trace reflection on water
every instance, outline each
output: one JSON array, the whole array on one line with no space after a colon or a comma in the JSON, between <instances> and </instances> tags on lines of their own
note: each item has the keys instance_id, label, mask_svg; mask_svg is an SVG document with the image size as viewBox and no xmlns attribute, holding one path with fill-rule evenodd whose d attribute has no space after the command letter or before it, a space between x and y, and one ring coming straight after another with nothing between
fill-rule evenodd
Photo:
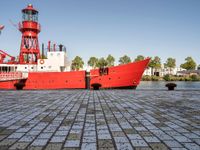
<instances>
[{"instance_id":1,"label":"reflection on water","mask_svg":"<svg viewBox=\"0 0 200 150\"><path fill-rule=\"evenodd\" d=\"M166 89L165 84L169 82L161 81L141 81L139 87L138 85L137 89ZM190 82L178 81L174 82L176 81L170 81L177 84L176 90L177 89L190 89L192 90L197 89L195 90L200 90L200 82Z\"/></svg>"}]
</instances>

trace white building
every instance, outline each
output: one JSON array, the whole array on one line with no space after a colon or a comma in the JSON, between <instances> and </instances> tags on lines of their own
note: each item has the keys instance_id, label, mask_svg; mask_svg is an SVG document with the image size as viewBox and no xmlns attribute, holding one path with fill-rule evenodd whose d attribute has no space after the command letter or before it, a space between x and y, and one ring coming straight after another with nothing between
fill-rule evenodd
<instances>
[{"instance_id":1,"label":"white building","mask_svg":"<svg viewBox=\"0 0 200 150\"><path fill-rule=\"evenodd\" d=\"M156 69L148 68L145 70L143 75L147 75L151 76L153 73L153 75L162 76L160 77L167 75L167 74L176 75L182 75L178 73L178 71L182 71L187 70L179 67L171 68L166 68L163 66L162 65L161 69L157 69L156 71Z\"/></svg>"}]
</instances>

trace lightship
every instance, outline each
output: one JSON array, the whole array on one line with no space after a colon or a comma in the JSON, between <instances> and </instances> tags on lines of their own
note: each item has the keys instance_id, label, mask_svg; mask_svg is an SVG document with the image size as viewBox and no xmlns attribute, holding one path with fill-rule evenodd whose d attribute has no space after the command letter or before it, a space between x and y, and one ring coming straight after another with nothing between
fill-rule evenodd
<instances>
[{"instance_id":1,"label":"lightship","mask_svg":"<svg viewBox=\"0 0 200 150\"><path fill-rule=\"evenodd\" d=\"M22 35L20 49L20 51L17 62L14 56L8 54L4 51L0 49L0 89L13 90L17 89L32 90L37 90L41 89L45 90L50 89L83 89L116 88L136 88L140 82L142 75L148 64L151 58L146 58L145 60L134 62L122 65L96 69L76 71L69 70L70 66L67 60L67 55L65 46L53 44L49 41L48 46L47 56L48 57L44 58L44 45L42 45L42 54L40 54L40 50L39 46L38 35L41 31L41 27L38 21L38 12L30 3L26 8L22 10L22 22L20 22L18 27ZM10 57L10 60L5 62L5 57Z\"/></svg>"}]
</instances>

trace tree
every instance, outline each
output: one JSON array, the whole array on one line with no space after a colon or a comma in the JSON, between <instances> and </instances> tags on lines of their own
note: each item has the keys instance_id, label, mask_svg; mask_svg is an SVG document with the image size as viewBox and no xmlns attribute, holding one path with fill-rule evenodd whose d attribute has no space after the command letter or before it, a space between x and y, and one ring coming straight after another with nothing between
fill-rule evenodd
<instances>
[{"instance_id":1,"label":"tree","mask_svg":"<svg viewBox=\"0 0 200 150\"><path fill-rule=\"evenodd\" d=\"M161 67L161 59L157 56L155 56L153 60L151 57L151 60L149 64L148 63L148 67L152 68L152 73L151 73L153 76L153 69L155 69L157 73L157 69L160 69Z\"/></svg>"},{"instance_id":2,"label":"tree","mask_svg":"<svg viewBox=\"0 0 200 150\"><path fill-rule=\"evenodd\" d=\"M121 64L126 64L131 62L130 56L129 58L127 55L123 55L125 56L120 57L119 62Z\"/></svg>"},{"instance_id":3,"label":"tree","mask_svg":"<svg viewBox=\"0 0 200 150\"><path fill-rule=\"evenodd\" d=\"M81 70L79 69L83 68L84 63L81 57L77 56L72 60L71 69L74 70Z\"/></svg>"},{"instance_id":4,"label":"tree","mask_svg":"<svg viewBox=\"0 0 200 150\"><path fill-rule=\"evenodd\" d=\"M115 58L111 55L109 54L106 59L107 63L108 63L107 66L110 67L110 66L114 66Z\"/></svg>"},{"instance_id":5,"label":"tree","mask_svg":"<svg viewBox=\"0 0 200 150\"><path fill-rule=\"evenodd\" d=\"M176 65L176 59L169 57L164 65L164 67L171 69L170 70L170 75L173 67L174 69Z\"/></svg>"},{"instance_id":6,"label":"tree","mask_svg":"<svg viewBox=\"0 0 200 150\"><path fill-rule=\"evenodd\" d=\"M151 68L151 77L153 74L154 62L151 56L151 59L148 65L149 68Z\"/></svg>"},{"instance_id":7,"label":"tree","mask_svg":"<svg viewBox=\"0 0 200 150\"><path fill-rule=\"evenodd\" d=\"M94 70L97 66L98 62L98 58L94 57L90 57L89 62L88 60L88 65L92 67Z\"/></svg>"},{"instance_id":8,"label":"tree","mask_svg":"<svg viewBox=\"0 0 200 150\"><path fill-rule=\"evenodd\" d=\"M180 67L185 69L188 70L194 70L196 68L196 64L192 57L189 57L185 58L185 60L186 62L180 65Z\"/></svg>"},{"instance_id":9,"label":"tree","mask_svg":"<svg viewBox=\"0 0 200 150\"><path fill-rule=\"evenodd\" d=\"M107 67L108 63L103 57L99 59L97 65L99 68L106 67Z\"/></svg>"},{"instance_id":10,"label":"tree","mask_svg":"<svg viewBox=\"0 0 200 150\"><path fill-rule=\"evenodd\" d=\"M153 67L156 69L160 69L161 67L161 59L157 56L155 56L154 61L155 66Z\"/></svg>"},{"instance_id":11,"label":"tree","mask_svg":"<svg viewBox=\"0 0 200 150\"><path fill-rule=\"evenodd\" d=\"M138 55L135 59L135 61L140 61L145 59L146 58L142 55Z\"/></svg>"}]
</instances>

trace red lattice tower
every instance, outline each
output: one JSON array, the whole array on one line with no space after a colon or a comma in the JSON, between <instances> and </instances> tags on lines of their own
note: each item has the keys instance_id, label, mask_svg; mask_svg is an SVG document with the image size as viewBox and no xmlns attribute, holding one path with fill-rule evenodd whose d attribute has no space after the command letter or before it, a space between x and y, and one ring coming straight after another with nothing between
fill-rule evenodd
<instances>
[{"instance_id":1,"label":"red lattice tower","mask_svg":"<svg viewBox=\"0 0 200 150\"><path fill-rule=\"evenodd\" d=\"M22 22L19 23L19 30L21 31L22 35L21 45L20 49L19 62L21 64L37 64L37 61L40 57L40 52L38 39L38 35L40 31L41 28L39 23L38 22L38 11L35 9L33 7L30 3L26 8L22 10Z\"/></svg>"}]
</instances>

